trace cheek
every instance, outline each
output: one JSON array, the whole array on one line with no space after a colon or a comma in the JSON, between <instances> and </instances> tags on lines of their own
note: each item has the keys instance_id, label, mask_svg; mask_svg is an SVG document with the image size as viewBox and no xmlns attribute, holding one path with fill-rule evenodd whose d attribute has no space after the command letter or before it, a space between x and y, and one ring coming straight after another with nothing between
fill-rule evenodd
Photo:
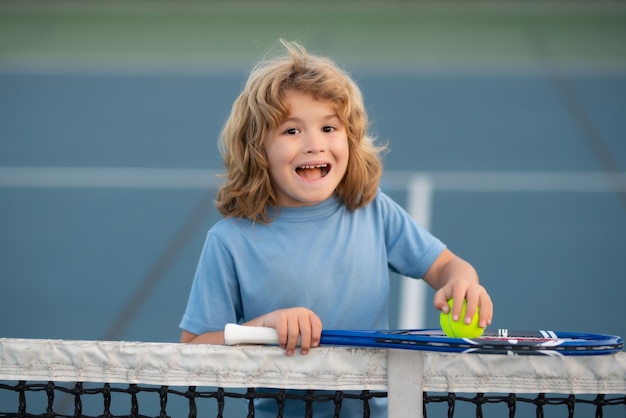
<instances>
[{"instance_id":1,"label":"cheek","mask_svg":"<svg viewBox=\"0 0 626 418\"><path fill-rule=\"evenodd\" d=\"M267 161L269 165L269 170L271 174L277 172L282 171L289 167L291 159L288 147L282 146L278 146L278 144L273 143L265 148L265 152Z\"/></svg>"},{"instance_id":2,"label":"cheek","mask_svg":"<svg viewBox=\"0 0 626 418\"><path fill-rule=\"evenodd\" d=\"M348 164L348 160L351 152L350 149L351 148L348 140L346 139L337 150L337 156L341 158L342 159L344 164L346 165Z\"/></svg>"}]
</instances>

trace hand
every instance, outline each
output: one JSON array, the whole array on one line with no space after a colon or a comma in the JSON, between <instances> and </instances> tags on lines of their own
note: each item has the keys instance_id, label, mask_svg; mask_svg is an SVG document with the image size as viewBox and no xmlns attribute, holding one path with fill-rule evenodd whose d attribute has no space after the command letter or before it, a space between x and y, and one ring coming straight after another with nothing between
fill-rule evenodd
<instances>
[{"instance_id":1,"label":"hand","mask_svg":"<svg viewBox=\"0 0 626 418\"><path fill-rule=\"evenodd\" d=\"M476 282L461 279L450 281L436 292L434 298L434 304L437 309L447 314L449 310L448 300L453 298L452 320L459 321L464 298L466 301L466 309L464 323L470 324L474 314L479 306L479 327L484 328L491 324L493 313L493 305L490 297L485 288Z\"/></svg>"},{"instance_id":2,"label":"hand","mask_svg":"<svg viewBox=\"0 0 626 418\"><path fill-rule=\"evenodd\" d=\"M262 316L256 320L252 321L245 325L256 325L275 328L277 332L280 347L284 348L288 356L293 355L295 348L299 343L301 354L307 355L311 347L316 347L319 345L322 328L322 323L319 317L312 311L306 308L300 307L295 307L274 311Z\"/></svg>"}]
</instances>

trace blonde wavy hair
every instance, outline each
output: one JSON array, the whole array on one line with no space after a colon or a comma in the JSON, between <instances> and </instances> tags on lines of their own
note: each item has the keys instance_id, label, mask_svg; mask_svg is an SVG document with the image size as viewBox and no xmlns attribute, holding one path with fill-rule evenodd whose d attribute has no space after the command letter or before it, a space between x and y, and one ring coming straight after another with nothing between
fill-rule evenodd
<instances>
[{"instance_id":1,"label":"blonde wavy hair","mask_svg":"<svg viewBox=\"0 0 626 418\"><path fill-rule=\"evenodd\" d=\"M284 103L285 91L296 91L311 94L314 99L333 102L337 113L347 130L349 157L346 173L336 189L336 196L352 211L369 203L376 196L382 171L381 152L384 148L376 146L373 139L367 135L368 120L361 91L351 78L330 59L310 54L299 43L282 40L278 42L288 51L286 55L263 61L253 68L242 93L237 97L219 138L218 146L226 168L225 182L217 193L216 207L224 217L240 217L264 223L270 222L269 208L278 209L277 197L269 171L269 166L264 147L264 140L288 117L288 110Z\"/></svg>"}]
</instances>

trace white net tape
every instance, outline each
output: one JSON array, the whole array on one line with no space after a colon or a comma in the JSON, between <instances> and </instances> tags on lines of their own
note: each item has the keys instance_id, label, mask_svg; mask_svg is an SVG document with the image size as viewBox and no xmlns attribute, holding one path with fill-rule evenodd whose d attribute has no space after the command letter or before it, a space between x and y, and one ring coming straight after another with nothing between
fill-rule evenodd
<instances>
[{"instance_id":1,"label":"white net tape","mask_svg":"<svg viewBox=\"0 0 626 418\"><path fill-rule=\"evenodd\" d=\"M39 340L0 338L0 380L23 380L34 381L136 383L178 386L216 386L229 388L270 387L289 389L366 390L387 390L396 376L401 379L402 361L418 365L404 368L408 370L423 370L422 379L411 379L425 391L446 392L555 393L578 394L626 394L626 352L621 352L613 355L560 357L459 354L416 351L402 352L400 360L389 361L394 370L388 369L388 355L396 350L335 347L320 347L303 356L298 354L288 358L279 347L247 346L192 345L169 343Z\"/></svg>"}]
</instances>

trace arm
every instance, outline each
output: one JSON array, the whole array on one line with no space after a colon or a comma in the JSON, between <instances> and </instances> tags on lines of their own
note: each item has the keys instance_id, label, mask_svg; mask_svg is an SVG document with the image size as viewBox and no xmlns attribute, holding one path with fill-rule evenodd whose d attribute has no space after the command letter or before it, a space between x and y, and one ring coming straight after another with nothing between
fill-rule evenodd
<instances>
[{"instance_id":1,"label":"arm","mask_svg":"<svg viewBox=\"0 0 626 418\"><path fill-rule=\"evenodd\" d=\"M322 323L318 316L312 311L308 309L300 307L277 310L261 316L242 325L257 326L275 328L277 332L280 346L285 349L288 356L293 355L296 346L299 342L301 354L307 354L311 347L316 347L319 345L322 328ZM188 343L224 344L224 331L209 332L199 335L193 334L187 331L183 331L181 337L181 343Z\"/></svg>"},{"instance_id":2,"label":"arm","mask_svg":"<svg viewBox=\"0 0 626 418\"><path fill-rule=\"evenodd\" d=\"M450 298L454 300L452 315L454 320L458 320L461 311L463 298L467 301L466 316L464 322L469 323L477 308L480 307L479 327L484 328L491 324L493 313L493 305L490 297L486 290L479 283L478 275L472 265L455 255L450 250L445 249L434 262L423 278L430 286L436 290L434 301L435 308L447 314L449 308L447 302Z\"/></svg>"}]
</instances>

